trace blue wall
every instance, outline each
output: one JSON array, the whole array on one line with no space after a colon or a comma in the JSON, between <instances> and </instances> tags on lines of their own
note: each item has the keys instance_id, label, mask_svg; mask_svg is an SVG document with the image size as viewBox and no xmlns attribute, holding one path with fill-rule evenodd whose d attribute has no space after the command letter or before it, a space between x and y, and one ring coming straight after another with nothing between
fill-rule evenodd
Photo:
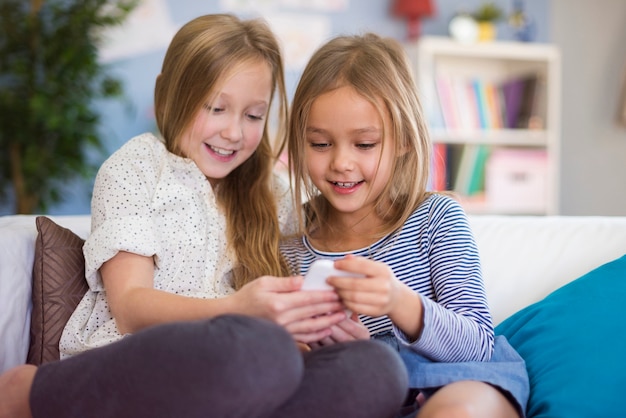
<instances>
[{"instance_id":1,"label":"blue wall","mask_svg":"<svg viewBox=\"0 0 626 418\"><path fill-rule=\"evenodd\" d=\"M96 107L101 114L101 132L109 154L117 149L130 138L143 132L156 130L152 113L152 105L154 81L160 69L165 49L143 54L120 60L111 63L111 72L120 77L125 86L126 100L114 102L96 103ZM339 12L320 12L311 9L280 6L283 3L296 5L296 1L286 2L276 1L262 1L266 5L264 11L268 13L292 13L321 14L330 20L332 35L371 31L403 41L405 33L405 25L404 21L390 14L391 0L346 0L347 9ZM448 20L458 11L473 11L484 0L436 0L436 15L423 21L422 32L429 35L447 35ZM88 214L90 210L90 199L93 180L86 181L78 179L67 185L64 202L49 208L48 213L52 215L71 214ZM177 0L165 0L171 20L178 27L195 17L202 14L232 11L221 7L219 1ZM549 2L541 0L528 0L525 5L528 15L534 19L536 27L535 40L539 42L549 42ZM502 21L498 26L498 38L504 40L513 39L512 30ZM287 71L287 84L290 94L295 88L299 74L293 71ZM508 14L512 8L512 0L496 0L497 4ZM12 201L0 206L0 215L12 213ZM259 12L239 14L243 17L251 17Z\"/></svg>"}]
</instances>

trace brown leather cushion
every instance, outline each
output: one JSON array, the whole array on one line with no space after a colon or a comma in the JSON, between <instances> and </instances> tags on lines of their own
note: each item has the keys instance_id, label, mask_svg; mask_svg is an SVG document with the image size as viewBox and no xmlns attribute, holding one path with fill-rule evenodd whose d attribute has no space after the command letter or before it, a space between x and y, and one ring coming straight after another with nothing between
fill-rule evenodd
<instances>
[{"instance_id":1,"label":"brown leather cushion","mask_svg":"<svg viewBox=\"0 0 626 418\"><path fill-rule=\"evenodd\" d=\"M88 288L85 278L85 264L82 249L84 240L68 229L60 226L50 219L44 216L37 216L36 221L38 235L36 241L33 271L32 308L30 336L30 345L27 362L36 365L59 359L59 341L64 327L66 323Z\"/></svg>"}]
</instances>

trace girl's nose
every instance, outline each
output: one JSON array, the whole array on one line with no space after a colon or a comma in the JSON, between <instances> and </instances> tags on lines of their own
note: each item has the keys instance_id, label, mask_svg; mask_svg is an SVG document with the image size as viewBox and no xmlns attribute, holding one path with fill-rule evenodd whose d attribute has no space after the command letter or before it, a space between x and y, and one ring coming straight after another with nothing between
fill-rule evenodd
<instances>
[{"instance_id":1,"label":"girl's nose","mask_svg":"<svg viewBox=\"0 0 626 418\"><path fill-rule=\"evenodd\" d=\"M221 136L226 139L230 141L235 142L241 140L243 135L242 130L243 130L241 118L235 115L228 118L226 124L221 131Z\"/></svg>"},{"instance_id":2,"label":"girl's nose","mask_svg":"<svg viewBox=\"0 0 626 418\"><path fill-rule=\"evenodd\" d=\"M350 171L354 168L354 160L350 152L348 150L336 148L333 152L331 163L331 167L333 170L341 172Z\"/></svg>"}]
</instances>

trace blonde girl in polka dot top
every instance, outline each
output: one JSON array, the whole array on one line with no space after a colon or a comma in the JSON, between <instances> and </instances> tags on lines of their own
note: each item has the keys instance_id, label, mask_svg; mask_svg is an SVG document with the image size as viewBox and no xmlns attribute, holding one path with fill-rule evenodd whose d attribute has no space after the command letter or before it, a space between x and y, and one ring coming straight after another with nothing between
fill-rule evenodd
<instances>
[{"instance_id":1,"label":"blonde girl in polka dot top","mask_svg":"<svg viewBox=\"0 0 626 418\"><path fill-rule=\"evenodd\" d=\"M38 367L23 365L0 376L0 417L209 417L342 417L357 416L381 418L392 415L402 402L408 380L397 353L378 342L358 341L301 353L297 343L315 342L331 334L330 327L346 318L334 291L300 291L302 276L290 277L279 251L279 239L296 224L289 188L272 170L276 160L268 132L270 109L277 102L278 144L282 144L287 111L282 59L278 42L262 20L243 20L230 15L209 15L196 18L183 26L170 43L155 89L155 114L160 137L147 133L131 139L102 165L95 182L92 204L92 230L84 246L88 290L64 329L60 345L62 360Z\"/></svg>"}]
</instances>

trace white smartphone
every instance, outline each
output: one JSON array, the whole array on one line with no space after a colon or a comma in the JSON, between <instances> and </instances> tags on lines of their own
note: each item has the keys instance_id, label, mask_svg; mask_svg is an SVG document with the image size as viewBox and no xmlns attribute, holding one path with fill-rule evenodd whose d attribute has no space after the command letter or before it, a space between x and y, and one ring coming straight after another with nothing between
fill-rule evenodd
<instances>
[{"instance_id":1,"label":"white smartphone","mask_svg":"<svg viewBox=\"0 0 626 418\"><path fill-rule=\"evenodd\" d=\"M363 277L362 275L336 269L332 260L320 259L312 263L305 277L302 290L333 290L332 286L326 283L326 279L331 276L358 277Z\"/></svg>"}]
</instances>

